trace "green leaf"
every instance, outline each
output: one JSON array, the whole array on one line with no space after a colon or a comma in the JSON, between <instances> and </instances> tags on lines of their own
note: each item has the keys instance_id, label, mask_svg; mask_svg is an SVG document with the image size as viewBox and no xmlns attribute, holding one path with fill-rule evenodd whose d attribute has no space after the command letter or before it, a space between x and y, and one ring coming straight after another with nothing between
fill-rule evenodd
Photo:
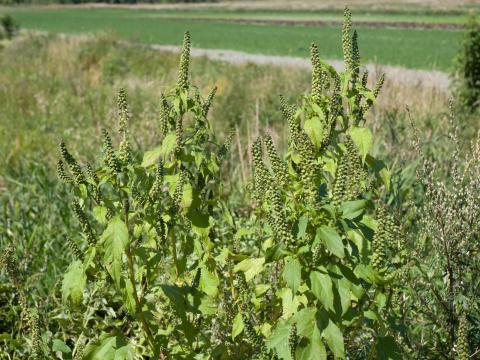
<instances>
[{"instance_id":1,"label":"green leaf","mask_svg":"<svg viewBox=\"0 0 480 360\"><path fill-rule=\"evenodd\" d=\"M309 338L311 337L316 327L317 327L316 322L316 315L317 311L316 308L304 308L293 316L294 322L297 326L297 331L299 335Z\"/></svg>"},{"instance_id":2,"label":"green leaf","mask_svg":"<svg viewBox=\"0 0 480 360\"><path fill-rule=\"evenodd\" d=\"M110 220L106 228L101 237L101 242L104 249L104 260L108 270L118 288L121 288L120 284L123 254L128 244L129 237L127 228L124 222L117 216Z\"/></svg>"},{"instance_id":3,"label":"green leaf","mask_svg":"<svg viewBox=\"0 0 480 360\"><path fill-rule=\"evenodd\" d=\"M216 275L208 270L207 267L203 266L201 272L200 281L199 285L200 289L208 295L214 297L218 294L218 287L220 282Z\"/></svg>"},{"instance_id":4,"label":"green leaf","mask_svg":"<svg viewBox=\"0 0 480 360\"><path fill-rule=\"evenodd\" d=\"M344 341L342 333L335 323L330 319L326 328L321 332L326 341L330 349L335 355L337 357L343 359L345 358Z\"/></svg>"},{"instance_id":5,"label":"green leaf","mask_svg":"<svg viewBox=\"0 0 480 360\"><path fill-rule=\"evenodd\" d=\"M83 360L134 360L134 348L127 342L126 338L122 335L111 336L108 334L103 334L97 341L91 342L87 346L84 353Z\"/></svg>"},{"instance_id":6,"label":"green leaf","mask_svg":"<svg viewBox=\"0 0 480 360\"><path fill-rule=\"evenodd\" d=\"M322 226L317 228L316 237L318 237L327 248L330 252L337 256L337 257L342 258L345 256L344 247L342 240L336 231L332 228L328 226Z\"/></svg>"},{"instance_id":7,"label":"green leaf","mask_svg":"<svg viewBox=\"0 0 480 360\"><path fill-rule=\"evenodd\" d=\"M298 229L297 238L300 239L304 237L305 235L308 224L308 218L305 216L301 216L298 222Z\"/></svg>"},{"instance_id":8,"label":"green leaf","mask_svg":"<svg viewBox=\"0 0 480 360\"><path fill-rule=\"evenodd\" d=\"M70 264L64 276L62 283L62 298L64 302L68 302L70 300L73 305L77 305L81 303L83 298L83 292L85 288L86 284L86 276L82 262L79 259Z\"/></svg>"},{"instance_id":9,"label":"green leaf","mask_svg":"<svg viewBox=\"0 0 480 360\"><path fill-rule=\"evenodd\" d=\"M373 137L371 132L368 128L353 126L348 131L348 133L351 137L353 141L358 148L363 162L365 162L366 157L368 153L372 147L373 143Z\"/></svg>"},{"instance_id":10,"label":"green leaf","mask_svg":"<svg viewBox=\"0 0 480 360\"><path fill-rule=\"evenodd\" d=\"M233 321L232 330L232 339L234 339L240 334L241 334L244 328L244 325L241 314L242 313L238 312Z\"/></svg>"},{"instance_id":11,"label":"green leaf","mask_svg":"<svg viewBox=\"0 0 480 360\"><path fill-rule=\"evenodd\" d=\"M67 354L71 353L72 351L62 340L56 339L52 341L52 351L57 352L57 351L62 353Z\"/></svg>"},{"instance_id":12,"label":"green leaf","mask_svg":"<svg viewBox=\"0 0 480 360\"><path fill-rule=\"evenodd\" d=\"M234 272L238 272L240 271L244 272L246 280L247 281L249 281L263 270L263 265L265 262L265 258L261 257L263 258L256 258L246 259L237 264L234 268Z\"/></svg>"},{"instance_id":13,"label":"green leaf","mask_svg":"<svg viewBox=\"0 0 480 360\"><path fill-rule=\"evenodd\" d=\"M141 167L148 167L157 164L158 159L161 155L164 160L175 148L176 144L176 137L175 132L170 132L164 138L161 145L152 150L145 152L142 163Z\"/></svg>"},{"instance_id":14,"label":"green leaf","mask_svg":"<svg viewBox=\"0 0 480 360\"><path fill-rule=\"evenodd\" d=\"M301 264L297 258L289 258L284 268L283 273L283 279L293 292L295 295L301 282Z\"/></svg>"},{"instance_id":15,"label":"green leaf","mask_svg":"<svg viewBox=\"0 0 480 360\"><path fill-rule=\"evenodd\" d=\"M180 204L181 207L185 209L189 208L192 203L193 196L192 193L192 187L190 183L188 182L186 183L185 183L183 187L182 198Z\"/></svg>"},{"instance_id":16,"label":"green leaf","mask_svg":"<svg viewBox=\"0 0 480 360\"><path fill-rule=\"evenodd\" d=\"M326 309L334 311L333 300L334 302L333 286L331 278L328 274L317 271L310 272L311 290L315 296Z\"/></svg>"},{"instance_id":17,"label":"green leaf","mask_svg":"<svg viewBox=\"0 0 480 360\"><path fill-rule=\"evenodd\" d=\"M300 304L298 298L293 295L291 289L287 288L283 288L278 292L278 296L282 299L282 307L283 311L282 313L282 317L286 319L291 317L292 315L296 313L298 308Z\"/></svg>"},{"instance_id":18,"label":"green leaf","mask_svg":"<svg viewBox=\"0 0 480 360\"><path fill-rule=\"evenodd\" d=\"M102 206L95 206L93 209L93 215L96 220L101 224L106 224L107 220L106 219L107 212L107 208Z\"/></svg>"},{"instance_id":19,"label":"green leaf","mask_svg":"<svg viewBox=\"0 0 480 360\"><path fill-rule=\"evenodd\" d=\"M312 141L313 144L318 148L320 148L322 143L323 133L323 125L319 117L315 116L316 117L312 117L305 120L304 127L305 133L309 136Z\"/></svg>"},{"instance_id":20,"label":"green leaf","mask_svg":"<svg viewBox=\"0 0 480 360\"><path fill-rule=\"evenodd\" d=\"M308 338L308 343L306 346L297 348L296 359L301 360L327 360L327 355L325 347L322 341L319 329L315 326L311 337Z\"/></svg>"},{"instance_id":21,"label":"green leaf","mask_svg":"<svg viewBox=\"0 0 480 360\"><path fill-rule=\"evenodd\" d=\"M283 319L279 321L269 337L266 342L267 347L270 349L275 349L280 359L291 359L290 355L288 342L291 326L290 322Z\"/></svg>"},{"instance_id":22,"label":"green leaf","mask_svg":"<svg viewBox=\"0 0 480 360\"><path fill-rule=\"evenodd\" d=\"M344 218L349 219L351 220L356 218L363 214L364 211L367 204L367 200L355 200L353 201L348 201L341 204L341 208L342 212Z\"/></svg>"}]
</instances>

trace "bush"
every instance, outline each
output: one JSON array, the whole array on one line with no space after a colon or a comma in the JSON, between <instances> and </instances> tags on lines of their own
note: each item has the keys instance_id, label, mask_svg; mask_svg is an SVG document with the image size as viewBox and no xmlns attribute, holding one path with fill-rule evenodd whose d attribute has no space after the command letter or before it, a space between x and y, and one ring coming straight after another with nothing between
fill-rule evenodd
<instances>
[{"instance_id":1,"label":"bush","mask_svg":"<svg viewBox=\"0 0 480 360\"><path fill-rule=\"evenodd\" d=\"M2 27L2 31L0 34L0 38L2 33L3 33L5 38L10 39L11 39L18 33L19 27L18 23L9 15L8 14L0 17L0 23Z\"/></svg>"},{"instance_id":2,"label":"bush","mask_svg":"<svg viewBox=\"0 0 480 360\"><path fill-rule=\"evenodd\" d=\"M479 108L480 102L480 25L475 15L472 14L469 19L466 25L466 32L462 50L456 61L456 89L460 103L463 106L472 112Z\"/></svg>"}]
</instances>

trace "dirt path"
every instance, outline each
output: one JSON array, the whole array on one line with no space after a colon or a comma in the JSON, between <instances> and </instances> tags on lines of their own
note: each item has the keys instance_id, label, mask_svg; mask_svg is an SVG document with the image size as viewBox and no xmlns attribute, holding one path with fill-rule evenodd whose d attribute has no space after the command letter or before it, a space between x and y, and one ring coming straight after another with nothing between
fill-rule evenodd
<instances>
[{"instance_id":1,"label":"dirt path","mask_svg":"<svg viewBox=\"0 0 480 360\"><path fill-rule=\"evenodd\" d=\"M310 69L311 65L308 59L297 57L252 54L231 50L204 49L193 48L190 53L194 57L205 57L209 59L235 64L253 63L263 65L283 66ZM448 74L438 71L432 71L408 69L402 67L373 64L367 64L366 68L373 74L385 73L389 81L404 85L427 85L444 91L448 90L450 80ZM158 51L180 53L180 48L176 46L164 45L150 45L149 47ZM343 61L335 60L328 60L326 61L338 70L343 69Z\"/></svg>"}]
</instances>

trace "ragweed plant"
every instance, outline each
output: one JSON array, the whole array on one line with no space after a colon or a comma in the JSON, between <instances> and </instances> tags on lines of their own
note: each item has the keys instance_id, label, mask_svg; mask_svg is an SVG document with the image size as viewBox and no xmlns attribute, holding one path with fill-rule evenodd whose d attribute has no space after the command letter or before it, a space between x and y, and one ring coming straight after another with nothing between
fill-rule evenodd
<instances>
[{"instance_id":1,"label":"ragweed plant","mask_svg":"<svg viewBox=\"0 0 480 360\"><path fill-rule=\"evenodd\" d=\"M370 153L373 141L371 132L365 125L368 112L379 94L383 79L382 75L373 89L367 88L367 76L361 67L357 33L351 34L350 12L346 8L342 42L346 68L341 74L319 59L317 45L311 45L312 75L312 94L302 97L300 105L289 105L281 98L282 109L289 131L288 148L284 157L279 154L270 136L260 137L252 146L253 165L252 198L255 203L258 233L262 240L261 249L235 265L233 269L246 283L236 282L238 314L232 328L232 336L239 339L242 333L251 347L249 353L251 358L308 359L377 357L386 355L390 358L398 357L390 326L392 289L402 263L393 259L403 241L401 232L384 202L390 186L389 174L384 164ZM239 251L237 259L244 253Z\"/></svg>"},{"instance_id":2,"label":"ragweed plant","mask_svg":"<svg viewBox=\"0 0 480 360\"><path fill-rule=\"evenodd\" d=\"M215 315L219 281L215 256L219 255L220 249L213 249L213 230L219 210L218 202L222 192L219 176L220 166L227 153L231 138L224 144L218 144L207 118L215 92L203 100L197 88L190 83L189 73L190 55L190 35L185 33L177 84L172 90L163 94L160 100L159 128L161 143L157 148L144 152L133 149L128 126L133 119L129 109L126 91L122 89L118 92L117 107L119 145L106 129L102 129L103 147L103 164L96 167L80 165L63 142L60 146L61 159L58 164L59 177L73 190L72 210L78 221L81 236L72 237L68 242L76 259L67 269L62 282L63 301L73 307L82 310L84 316L75 315L80 329L72 352L76 358L92 359L115 358L134 358L177 359L197 353L208 354L213 351L210 323Z\"/></svg>"}]
</instances>

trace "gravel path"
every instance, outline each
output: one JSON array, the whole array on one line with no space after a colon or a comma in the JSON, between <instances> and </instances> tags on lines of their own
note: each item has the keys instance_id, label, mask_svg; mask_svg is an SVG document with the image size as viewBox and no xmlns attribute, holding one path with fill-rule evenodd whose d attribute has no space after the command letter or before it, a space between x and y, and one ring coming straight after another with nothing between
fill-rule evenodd
<instances>
[{"instance_id":1,"label":"gravel path","mask_svg":"<svg viewBox=\"0 0 480 360\"><path fill-rule=\"evenodd\" d=\"M311 65L308 59L298 57L278 56L245 53L240 51L192 48L191 53L192 57L205 57L209 59L235 64L253 63L263 65L283 66L310 69ZM410 85L426 85L447 91L450 81L448 74L440 71L432 71L409 69L401 67L372 64L367 64L366 67L370 73L385 73L388 80L401 84ZM151 45L151 49L167 52L180 53L180 47L167 45ZM326 61L338 70L343 69L343 61L335 60L328 60Z\"/></svg>"}]
</instances>

